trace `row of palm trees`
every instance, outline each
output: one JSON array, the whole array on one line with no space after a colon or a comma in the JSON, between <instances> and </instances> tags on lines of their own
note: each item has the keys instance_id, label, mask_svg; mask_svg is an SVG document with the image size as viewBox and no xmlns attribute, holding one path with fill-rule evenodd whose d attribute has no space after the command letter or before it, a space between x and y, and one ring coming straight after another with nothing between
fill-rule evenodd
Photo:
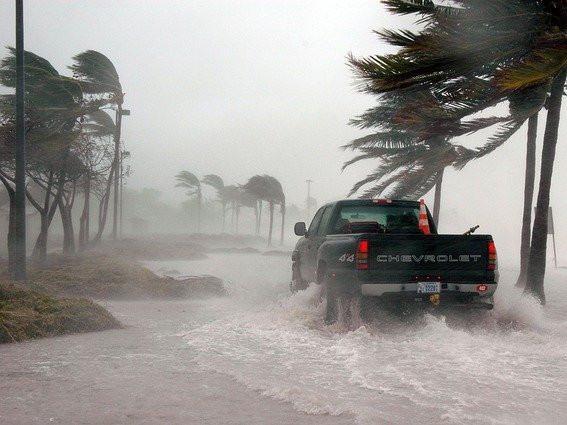
<instances>
[{"instance_id":1,"label":"row of palm trees","mask_svg":"<svg viewBox=\"0 0 567 425\"><path fill-rule=\"evenodd\" d=\"M438 220L444 171L448 166L459 170L472 160L488 155L504 143L528 121L528 128L521 254L521 272L517 284L545 303L544 283L547 237L547 220L551 182L560 117L561 104L567 73L567 0L528 0L520 2L501 0L486 2L458 0L449 3L429 0L382 0L383 5L397 15L416 15L419 30L383 30L376 33L386 42L398 48L398 53L361 58L349 57L349 63L358 80L360 90L378 97L378 104L353 120L352 124L362 129L374 129L373 133L350 142L343 147L359 153L344 166L366 159L379 159L380 165L365 178L354 185L351 195L366 187L361 197L375 197L387 191L394 197L417 199L435 187L434 216ZM535 174L535 144L539 111L547 109L535 219L531 229L531 214ZM494 127L493 134L485 145L470 150L455 143L453 138ZM506 116L478 116L500 104L509 106Z\"/></svg>"},{"instance_id":2,"label":"row of palm trees","mask_svg":"<svg viewBox=\"0 0 567 425\"><path fill-rule=\"evenodd\" d=\"M105 228L112 185L119 178L120 144L120 120L124 96L116 68L106 56L96 51L88 50L73 57L73 64L69 66L72 76L61 75L46 59L31 52L24 52L25 92L26 160L26 196L28 201L40 215L41 227L31 256L40 262L46 259L49 229L55 215L59 210L64 232L64 253L75 253L75 235L72 216L74 210L76 195L82 191L84 202L80 218L79 239L79 248L83 250L88 244L100 241ZM15 167L14 160L15 138L15 95L1 95L0 110L0 180L9 196L10 202L8 248L10 268L14 267ZM15 49L9 48L9 54L0 63L0 84L11 89L15 88L16 62ZM99 199L98 227L95 236L90 236L90 201L92 194ZM116 121L107 112L107 108L116 110Z\"/></svg>"},{"instance_id":3,"label":"row of palm trees","mask_svg":"<svg viewBox=\"0 0 567 425\"><path fill-rule=\"evenodd\" d=\"M234 185L226 185L221 177L215 174L207 174L201 179L191 172L183 170L176 175L176 186L187 190L186 194L197 201L197 229L200 230L203 197L202 192L202 184L207 185L215 189L218 201L222 206L222 229L224 233L226 226L226 216L227 210L231 210L231 223L236 225L235 230L238 234L238 226L241 207L253 208L255 216L255 231L257 235L260 233L263 202L267 203L269 210L268 246L272 246L272 238L275 206L279 204L281 216L281 231L280 244L283 244L286 206L285 196L281 183L274 177L267 175L256 175L248 179L247 183Z\"/></svg>"}]
</instances>

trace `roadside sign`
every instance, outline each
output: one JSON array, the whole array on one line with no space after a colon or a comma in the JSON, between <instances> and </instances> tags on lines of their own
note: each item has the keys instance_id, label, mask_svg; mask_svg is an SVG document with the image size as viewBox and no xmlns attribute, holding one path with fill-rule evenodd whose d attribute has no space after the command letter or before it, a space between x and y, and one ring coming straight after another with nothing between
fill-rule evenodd
<instances>
[{"instance_id":1,"label":"roadside sign","mask_svg":"<svg viewBox=\"0 0 567 425\"><path fill-rule=\"evenodd\" d=\"M550 205L548 212L548 216L547 235L551 234L553 243L554 259L555 268L557 268L557 263L556 248L555 237L554 222L553 217L552 208ZM537 208L534 207L534 215L535 213Z\"/></svg>"}]
</instances>

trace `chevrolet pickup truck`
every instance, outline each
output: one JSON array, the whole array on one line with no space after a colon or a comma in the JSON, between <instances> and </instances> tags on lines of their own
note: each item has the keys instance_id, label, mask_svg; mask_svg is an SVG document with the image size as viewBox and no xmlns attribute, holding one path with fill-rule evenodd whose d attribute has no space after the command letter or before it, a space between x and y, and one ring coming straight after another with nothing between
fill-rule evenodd
<instances>
[{"instance_id":1,"label":"chevrolet pickup truck","mask_svg":"<svg viewBox=\"0 0 567 425\"><path fill-rule=\"evenodd\" d=\"M418 303L435 308L440 305L475 307L489 309L493 308L493 296L497 288L498 279L496 247L491 235L454 234L437 235L436 227L424 202L380 199L342 200L324 205L316 213L308 229L303 222L295 223L295 235L301 236L292 254L292 280L290 286L292 291L305 289L311 281L323 285L327 301L326 322L336 321L340 304L354 298L359 302L366 297L377 297L384 302L402 305Z\"/></svg>"}]
</instances>

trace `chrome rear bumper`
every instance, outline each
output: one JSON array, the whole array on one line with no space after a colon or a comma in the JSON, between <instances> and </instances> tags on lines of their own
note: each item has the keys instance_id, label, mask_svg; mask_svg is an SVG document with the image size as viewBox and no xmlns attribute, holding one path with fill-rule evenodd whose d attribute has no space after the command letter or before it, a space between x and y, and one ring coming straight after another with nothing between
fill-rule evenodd
<instances>
[{"instance_id":1,"label":"chrome rear bumper","mask_svg":"<svg viewBox=\"0 0 567 425\"><path fill-rule=\"evenodd\" d=\"M380 296L391 293L396 294L417 294L417 283L388 284L377 283L373 284L361 284L361 294L364 296ZM488 290L479 293L476 289L478 284L448 283L443 283L443 288L441 291L441 295L445 292L468 294L472 295L476 294L483 297L494 295L497 287L497 283L487 284Z\"/></svg>"}]
</instances>

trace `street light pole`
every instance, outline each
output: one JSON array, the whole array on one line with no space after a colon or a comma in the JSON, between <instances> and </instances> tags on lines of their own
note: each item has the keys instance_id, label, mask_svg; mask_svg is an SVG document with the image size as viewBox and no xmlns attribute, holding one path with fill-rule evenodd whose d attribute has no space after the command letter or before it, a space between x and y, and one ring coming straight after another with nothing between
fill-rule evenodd
<instances>
[{"instance_id":1,"label":"street light pole","mask_svg":"<svg viewBox=\"0 0 567 425\"><path fill-rule=\"evenodd\" d=\"M16 135L15 158L15 240L14 248L15 248L14 276L16 281L22 281L26 279L26 226L25 203L25 129L24 92L24 41L23 0L16 0Z\"/></svg>"},{"instance_id":2,"label":"street light pole","mask_svg":"<svg viewBox=\"0 0 567 425\"><path fill-rule=\"evenodd\" d=\"M310 186L313 181L314 180L308 179L306 180L307 184L307 221L309 221L310 213L310 198L311 200L310 191Z\"/></svg>"}]
</instances>

